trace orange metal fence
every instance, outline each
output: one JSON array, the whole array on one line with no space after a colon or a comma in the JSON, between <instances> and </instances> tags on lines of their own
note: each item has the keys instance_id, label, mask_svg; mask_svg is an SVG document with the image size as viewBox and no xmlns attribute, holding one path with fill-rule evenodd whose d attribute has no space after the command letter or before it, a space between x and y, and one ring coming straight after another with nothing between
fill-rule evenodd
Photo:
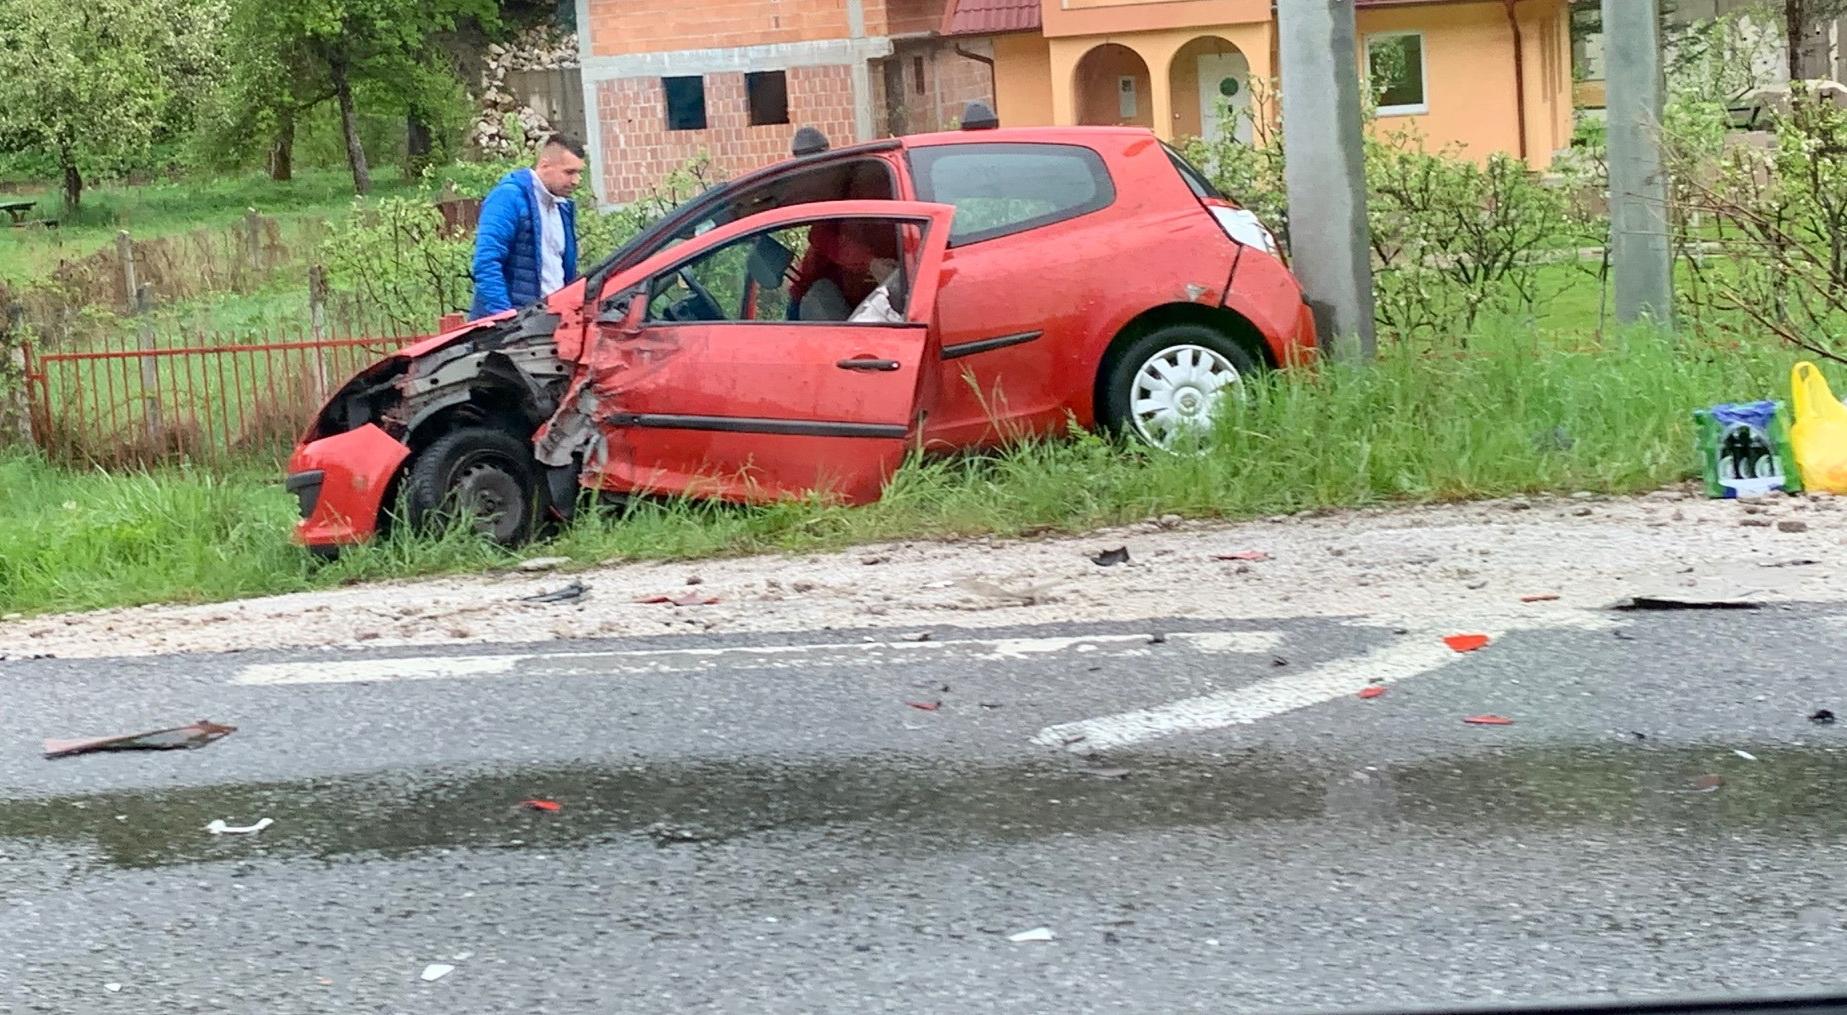
<instances>
[{"instance_id":1,"label":"orange metal fence","mask_svg":"<svg viewBox=\"0 0 1847 1015\"><path fill-rule=\"evenodd\" d=\"M36 352L27 346L25 369L33 439L49 458L63 463L106 466L143 465L177 461L218 464L236 460L277 460L286 455L326 397L359 370L408 341L400 336L276 341L200 332L175 336L120 338L83 351Z\"/></svg>"}]
</instances>

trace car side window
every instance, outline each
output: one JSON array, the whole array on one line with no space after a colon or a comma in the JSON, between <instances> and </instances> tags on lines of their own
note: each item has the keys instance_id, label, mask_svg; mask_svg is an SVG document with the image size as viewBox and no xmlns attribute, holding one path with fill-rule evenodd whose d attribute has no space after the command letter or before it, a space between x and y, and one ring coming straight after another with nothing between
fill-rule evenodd
<instances>
[{"instance_id":1,"label":"car side window","mask_svg":"<svg viewBox=\"0 0 1847 1015\"><path fill-rule=\"evenodd\" d=\"M1076 145L1024 143L930 145L909 152L916 191L920 200L948 204L956 209L949 242L952 247L1009 235L1087 214L1112 204L1116 193L1103 159L1091 149Z\"/></svg>"},{"instance_id":2,"label":"car side window","mask_svg":"<svg viewBox=\"0 0 1847 1015\"><path fill-rule=\"evenodd\" d=\"M907 280L914 276L921 248L919 225L907 220L850 216L782 226L736 239L657 276L650 282L646 320L656 324L780 322L900 324L908 298Z\"/></svg>"}]
</instances>

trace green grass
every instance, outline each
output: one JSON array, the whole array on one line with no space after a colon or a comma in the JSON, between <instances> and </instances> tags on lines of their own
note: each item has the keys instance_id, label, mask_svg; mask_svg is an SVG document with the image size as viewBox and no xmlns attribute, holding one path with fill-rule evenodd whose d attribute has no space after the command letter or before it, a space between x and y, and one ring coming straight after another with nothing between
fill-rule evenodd
<instances>
[{"instance_id":1,"label":"green grass","mask_svg":"<svg viewBox=\"0 0 1847 1015\"><path fill-rule=\"evenodd\" d=\"M151 238L236 222L249 208L281 219L330 218L341 214L352 202L351 177L343 170L299 171L293 181L278 184L261 173L213 176L135 185L109 184L86 189L81 209L74 211L64 208L61 195L50 190L22 195L38 200L37 217L56 217L62 222L58 229L0 230L0 281L21 281L42 276L61 261L83 257L113 242L118 230L127 229L138 238ZM396 168L385 166L375 170L373 196L386 196L411 190Z\"/></svg>"},{"instance_id":2,"label":"green grass","mask_svg":"<svg viewBox=\"0 0 1847 1015\"><path fill-rule=\"evenodd\" d=\"M900 472L882 502L855 510L806 502L747 509L700 503L643 504L622 515L594 512L536 552L567 555L581 563L834 547L868 540L1087 528L1170 512L1199 517L1247 517L1317 508L1454 500L1547 491L1640 492L1695 472L1689 410L1717 401L1775 397L1783 391L1791 357L1780 347L1723 348L1641 332L1598 341L1552 337L1530 326L1504 325L1473 336L1466 351L1387 350L1370 370L1336 367L1275 377L1227 417L1215 447L1200 456L1161 456L1090 437L1022 446L998 455L913 463ZM0 611L37 611L163 601L205 601L326 586L344 581L471 571L511 561L513 556L457 532L435 540L393 539L318 567L288 542L294 507L268 470L215 475L179 470L119 475L62 471L29 457L0 460Z\"/></svg>"}]
</instances>

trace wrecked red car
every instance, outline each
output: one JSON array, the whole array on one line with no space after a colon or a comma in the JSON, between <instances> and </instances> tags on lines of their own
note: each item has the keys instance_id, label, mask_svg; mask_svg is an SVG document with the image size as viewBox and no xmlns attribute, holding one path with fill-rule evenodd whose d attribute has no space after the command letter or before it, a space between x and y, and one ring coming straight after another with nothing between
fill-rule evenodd
<instances>
[{"instance_id":1,"label":"wrecked red car","mask_svg":"<svg viewBox=\"0 0 1847 1015\"><path fill-rule=\"evenodd\" d=\"M542 302L418 342L361 371L322 407L291 458L285 484L300 500L299 542L324 550L369 539L398 504L411 524L469 510L483 533L508 544L525 539L544 518L566 519L583 488L619 496L699 496L752 502L823 491L851 503L875 499L908 450L953 451L1064 431L1069 422L1118 428L1159 447L1209 417L1223 390L1244 376L1311 357L1315 338L1309 306L1266 229L1147 129L1107 127L1000 129L974 109L964 129L829 149L810 128L797 135L798 156L713 189L676 209L572 284Z\"/></svg>"}]
</instances>

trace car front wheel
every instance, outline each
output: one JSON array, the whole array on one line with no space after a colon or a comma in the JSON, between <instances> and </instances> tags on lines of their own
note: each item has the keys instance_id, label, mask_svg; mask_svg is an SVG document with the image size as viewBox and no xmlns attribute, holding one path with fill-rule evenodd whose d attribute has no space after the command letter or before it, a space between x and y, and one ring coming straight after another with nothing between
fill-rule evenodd
<instances>
[{"instance_id":1,"label":"car front wheel","mask_svg":"<svg viewBox=\"0 0 1847 1015\"><path fill-rule=\"evenodd\" d=\"M1131 434L1151 446L1170 450L1183 433L1208 431L1224 398L1237 396L1246 377L1255 377L1260 369L1249 353L1225 335L1206 326L1186 324L1159 328L1135 340L1114 359L1104 386L1100 417L1109 428Z\"/></svg>"},{"instance_id":2,"label":"car front wheel","mask_svg":"<svg viewBox=\"0 0 1847 1015\"><path fill-rule=\"evenodd\" d=\"M432 531L459 517L468 517L475 531L504 546L518 545L531 537L540 511L537 469L529 443L503 430L485 427L466 427L442 435L420 453L412 465L405 487L405 506L409 521L419 531Z\"/></svg>"}]
</instances>

